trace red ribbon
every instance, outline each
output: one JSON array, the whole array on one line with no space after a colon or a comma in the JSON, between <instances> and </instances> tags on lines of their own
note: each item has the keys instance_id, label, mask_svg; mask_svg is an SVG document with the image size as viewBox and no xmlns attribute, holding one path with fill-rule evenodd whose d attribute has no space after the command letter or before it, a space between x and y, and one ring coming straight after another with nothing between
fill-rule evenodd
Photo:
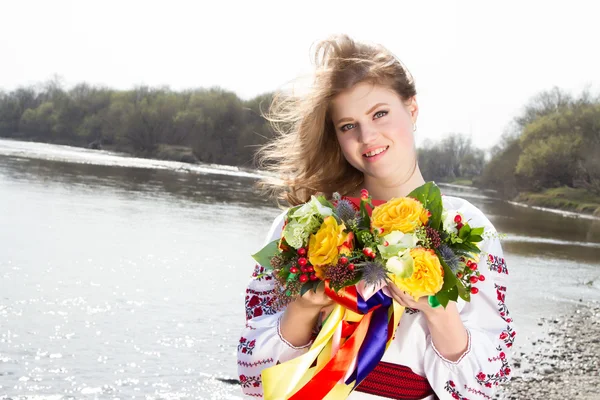
<instances>
[{"instance_id":1,"label":"red ribbon","mask_svg":"<svg viewBox=\"0 0 600 400\"><path fill-rule=\"evenodd\" d=\"M348 371L353 360L357 354L362 344L367 333L372 314L372 312L365 314L359 323L345 326L349 331L353 331L348 339L341 346L333 358L308 382L303 387L290 397L290 400L311 400L324 398L345 375Z\"/></svg>"}]
</instances>

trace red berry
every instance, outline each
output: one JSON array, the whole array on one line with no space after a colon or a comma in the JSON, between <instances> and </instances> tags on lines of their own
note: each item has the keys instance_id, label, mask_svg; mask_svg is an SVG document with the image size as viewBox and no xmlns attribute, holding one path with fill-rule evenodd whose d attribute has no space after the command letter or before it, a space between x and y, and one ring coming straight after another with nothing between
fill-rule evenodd
<instances>
[{"instance_id":1,"label":"red berry","mask_svg":"<svg viewBox=\"0 0 600 400\"><path fill-rule=\"evenodd\" d=\"M454 219L454 222L458 224L460 224L462 222L462 218L461 216L457 214Z\"/></svg>"},{"instance_id":2,"label":"red berry","mask_svg":"<svg viewBox=\"0 0 600 400\"><path fill-rule=\"evenodd\" d=\"M290 273L294 274L298 273L298 268L294 267L291 267L290 269Z\"/></svg>"},{"instance_id":3,"label":"red berry","mask_svg":"<svg viewBox=\"0 0 600 400\"><path fill-rule=\"evenodd\" d=\"M475 287L472 287L470 291L472 295L473 294L477 294L479 291L479 289Z\"/></svg>"},{"instance_id":4,"label":"red berry","mask_svg":"<svg viewBox=\"0 0 600 400\"><path fill-rule=\"evenodd\" d=\"M464 263L465 262L465 258L464 257L460 257L460 261Z\"/></svg>"},{"instance_id":5,"label":"red berry","mask_svg":"<svg viewBox=\"0 0 600 400\"><path fill-rule=\"evenodd\" d=\"M458 279L461 279L463 275L461 272L458 272L456 275Z\"/></svg>"},{"instance_id":6,"label":"red berry","mask_svg":"<svg viewBox=\"0 0 600 400\"><path fill-rule=\"evenodd\" d=\"M363 249L363 254L368 257L373 258L375 258L375 254L373 250L370 248L368 247Z\"/></svg>"},{"instance_id":7,"label":"red berry","mask_svg":"<svg viewBox=\"0 0 600 400\"><path fill-rule=\"evenodd\" d=\"M307 259L303 257L300 257L298 260L298 264L302 267L306 266L307 262Z\"/></svg>"},{"instance_id":8,"label":"red berry","mask_svg":"<svg viewBox=\"0 0 600 400\"><path fill-rule=\"evenodd\" d=\"M484 281L485 280L485 276L481 275L480 275L478 279L480 280L478 281Z\"/></svg>"},{"instance_id":9,"label":"red berry","mask_svg":"<svg viewBox=\"0 0 600 400\"><path fill-rule=\"evenodd\" d=\"M307 272L311 272L310 273L314 272L314 268L311 266L307 267L306 268Z\"/></svg>"},{"instance_id":10,"label":"red berry","mask_svg":"<svg viewBox=\"0 0 600 400\"><path fill-rule=\"evenodd\" d=\"M340 264L344 265L348 263L348 258L344 256L342 256L341 258L340 256L339 262Z\"/></svg>"},{"instance_id":11,"label":"red berry","mask_svg":"<svg viewBox=\"0 0 600 400\"><path fill-rule=\"evenodd\" d=\"M460 231L462 229L463 225L462 223L458 223L457 226L457 230Z\"/></svg>"},{"instance_id":12,"label":"red berry","mask_svg":"<svg viewBox=\"0 0 600 400\"><path fill-rule=\"evenodd\" d=\"M304 273L308 272L308 268L303 266L303 267L300 268L301 272Z\"/></svg>"},{"instance_id":13,"label":"red berry","mask_svg":"<svg viewBox=\"0 0 600 400\"><path fill-rule=\"evenodd\" d=\"M389 242L387 241L385 241L384 244L385 247L389 246Z\"/></svg>"},{"instance_id":14,"label":"red berry","mask_svg":"<svg viewBox=\"0 0 600 400\"><path fill-rule=\"evenodd\" d=\"M348 263L348 268L351 272L352 271L355 269L355 265L351 263L349 265Z\"/></svg>"},{"instance_id":15,"label":"red berry","mask_svg":"<svg viewBox=\"0 0 600 400\"><path fill-rule=\"evenodd\" d=\"M319 278L315 275L317 274L312 273L310 276L310 280L313 281L318 279Z\"/></svg>"},{"instance_id":16,"label":"red berry","mask_svg":"<svg viewBox=\"0 0 600 400\"><path fill-rule=\"evenodd\" d=\"M469 266L470 269L474 271L477 270L478 266L476 263L471 263Z\"/></svg>"},{"instance_id":17,"label":"red berry","mask_svg":"<svg viewBox=\"0 0 600 400\"><path fill-rule=\"evenodd\" d=\"M303 258L306 254L306 249L304 248L299 248L297 251L298 255L302 256Z\"/></svg>"},{"instance_id":18,"label":"red berry","mask_svg":"<svg viewBox=\"0 0 600 400\"><path fill-rule=\"evenodd\" d=\"M303 274L302 276L301 274L299 278L300 282L304 283L308 281L308 279L309 279L307 275Z\"/></svg>"},{"instance_id":19,"label":"red berry","mask_svg":"<svg viewBox=\"0 0 600 400\"><path fill-rule=\"evenodd\" d=\"M471 266L472 262L471 260L467 260L466 264L469 268Z\"/></svg>"},{"instance_id":20,"label":"red berry","mask_svg":"<svg viewBox=\"0 0 600 400\"><path fill-rule=\"evenodd\" d=\"M470 282L473 284L477 283L480 280L475 276L471 276L470 278Z\"/></svg>"}]
</instances>

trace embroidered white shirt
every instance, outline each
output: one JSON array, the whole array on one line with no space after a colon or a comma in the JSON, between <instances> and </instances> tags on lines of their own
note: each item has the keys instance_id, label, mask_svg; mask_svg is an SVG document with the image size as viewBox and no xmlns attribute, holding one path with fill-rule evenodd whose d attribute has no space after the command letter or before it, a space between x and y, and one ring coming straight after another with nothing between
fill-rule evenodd
<instances>
[{"instance_id":1,"label":"embroidered white shirt","mask_svg":"<svg viewBox=\"0 0 600 400\"><path fill-rule=\"evenodd\" d=\"M393 341L381 360L407 366L416 374L426 377L439 399L493 399L495 386L510 380L511 370L509 365L510 351L516 334L505 301L508 273L499 239L494 236L483 241L478 267L485 280L477 283L478 293L471 295L471 301L467 303L460 299L457 305L463 322L469 333L468 349L457 362L447 360L439 354L432 342L424 315L417 311L407 309L402 317ZM261 372L264 368L289 360L306 352L310 345L295 348L280 335L279 321L283 311L276 309L273 303L274 280L271 276L256 277L265 270L260 266L256 266L255 272L246 292L246 311L247 321L238 348L238 370L243 392L250 397L262 398ZM461 213L472 227L485 227L486 233L496 233L495 228L480 210L464 199L450 196L442 196L444 209ZM285 213L281 213L275 220L267 237L267 243L280 237ZM385 399L380 397L354 391L350 396L350 400Z\"/></svg>"}]
</instances>

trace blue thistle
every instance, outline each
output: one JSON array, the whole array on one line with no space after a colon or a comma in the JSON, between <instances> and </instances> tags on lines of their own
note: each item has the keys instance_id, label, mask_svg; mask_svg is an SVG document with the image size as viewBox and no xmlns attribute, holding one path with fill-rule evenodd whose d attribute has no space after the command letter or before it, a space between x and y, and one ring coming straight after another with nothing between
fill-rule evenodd
<instances>
[{"instance_id":1,"label":"blue thistle","mask_svg":"<svg viewBox=\"0 0 600 400\"><path fill-rule=\"evenodd\" d=\"M388 272L387 268L382 264L378 262L374 261L368 261L359 265L361 269L362 275L362 279L367 285L372 286L376 286L381 283L386 281Z\"/></svg>"},{"instance_id":2,"label":"blue thistle","mask_svg":"<svg viewBox=\"0 0 600 400\"><path fill-rule=\"evenodd\" d=\"M459 258L449 246L443 244L437 248L441 257L451 269L453 273L457 273L460 268L459 262L460 260Z\"/></svg>"},{"instance_id":3,"label":"blue thistle","mask_svg":"<svg viewBox=\"0 0 600 400\"><path fill-rule=\"evenodd\" d=\"M353 205L349 200L345 199L340 199L336 205L336 213L339 217L345 224L349 224L350 221L356 219L357 213Z\"/></svg>"}]
</instances>

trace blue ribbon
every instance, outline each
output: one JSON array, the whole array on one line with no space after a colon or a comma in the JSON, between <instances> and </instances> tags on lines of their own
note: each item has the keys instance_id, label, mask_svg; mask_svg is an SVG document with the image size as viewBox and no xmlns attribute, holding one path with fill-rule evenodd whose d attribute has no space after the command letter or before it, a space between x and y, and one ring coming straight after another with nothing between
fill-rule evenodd
<instances>
[{"instance_id":1,"label":"blue ribbon","mask_svg":"<svg viewBox=\"0 0 600 400\"><path fill-rule=\"evenodd\" d=\"M373 370L383 357L388 336L388 318L389 308L392 304L392 299L380 290L366 301L358 294L357 299L357 304L358 311L365 314L380 304L380 307L374 310L365 339L360 349L358 354L356 367L350 377L346 381L346 385L356 380L355 387Z\"/></svg>"}]
</instances>

